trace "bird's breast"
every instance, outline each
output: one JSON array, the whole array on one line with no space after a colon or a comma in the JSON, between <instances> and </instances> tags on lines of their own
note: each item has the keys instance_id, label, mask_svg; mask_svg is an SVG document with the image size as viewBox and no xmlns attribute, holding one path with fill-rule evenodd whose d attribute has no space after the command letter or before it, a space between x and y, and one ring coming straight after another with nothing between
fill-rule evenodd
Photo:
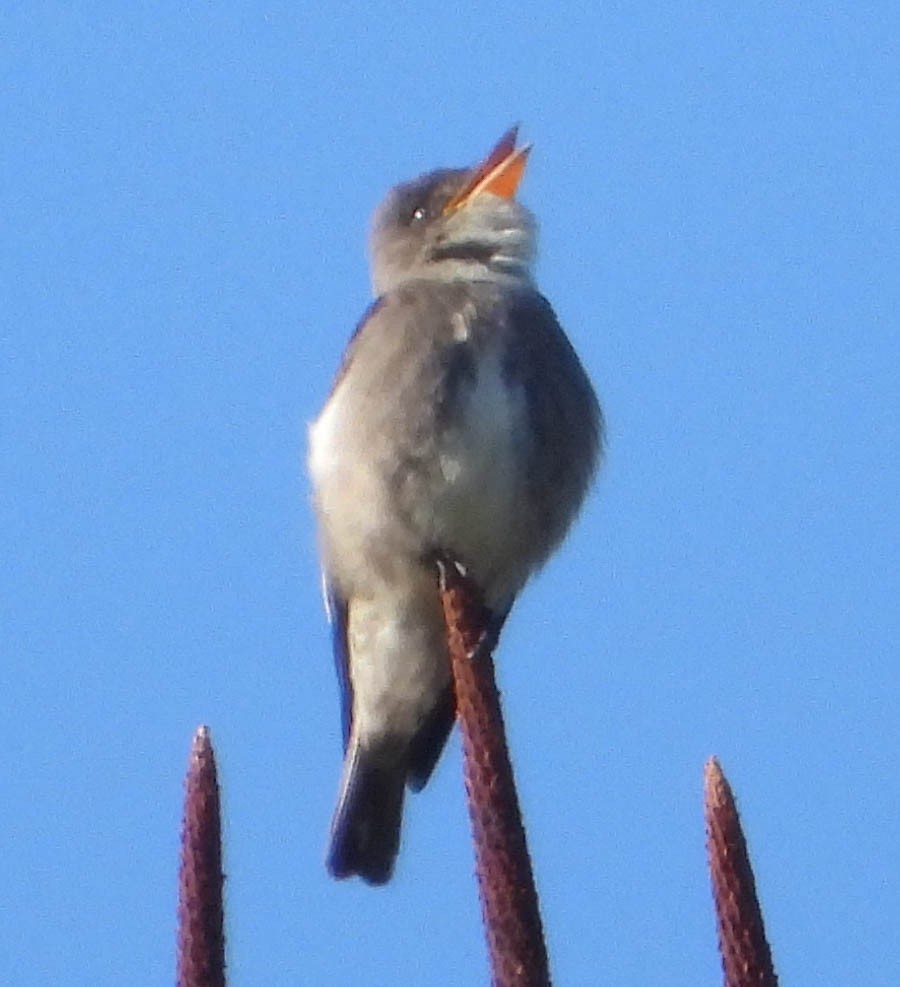
<instances>
[{"instance_id":1,"label":"bird's breast","mask_svg":"<svg viewBox=\"0 0 900 987\"><path fill-rule=\"evenodd\" d=\"M512 494L519 462L517 454L523 437L526 415L524 396L521 388L509 382L504 376L499 355L493 351L473 361L472 371L458 386L451 400L444 428L438 442L438 453L441 475L450 496L486 506L490 501L498 498L506 502Z\"/></svg>"},{"instance_id":2,"label":"bird's breast","mask_svg":"<svg viewBox=\"0 0 900 987\"><path fill-rule=\"evenodd\" d=\"M529 442L527 409L524 389L504 376L500 351L494 350L481 354L474 362L472 372L459 384L436 443L436 479L430 511L436 545L475 569L486 584L508 569L518 567L519 550L515 529L517 512L526 494L527 454Z\"/></svg>"}]
</instances>

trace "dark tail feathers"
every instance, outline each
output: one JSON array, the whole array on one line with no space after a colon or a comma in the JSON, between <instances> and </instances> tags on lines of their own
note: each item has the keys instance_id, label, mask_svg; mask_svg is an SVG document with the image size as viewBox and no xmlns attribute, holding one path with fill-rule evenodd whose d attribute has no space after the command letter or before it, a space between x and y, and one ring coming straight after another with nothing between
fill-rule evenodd
<instances>
[{"instance_id":1,"label":"dark tail feathers","mask_svg":"<svg viewBox=\"0 0 900 987\"><path fill-rule=\"evenodd\" d=\"M358 875L372 885L384 884L390 879L399 845L406 770L403 759L380 750L366 750L351 738L337 807L332 824L330 845L327 858L327 868L338 879Z\"/></svg>"}]
</instances>

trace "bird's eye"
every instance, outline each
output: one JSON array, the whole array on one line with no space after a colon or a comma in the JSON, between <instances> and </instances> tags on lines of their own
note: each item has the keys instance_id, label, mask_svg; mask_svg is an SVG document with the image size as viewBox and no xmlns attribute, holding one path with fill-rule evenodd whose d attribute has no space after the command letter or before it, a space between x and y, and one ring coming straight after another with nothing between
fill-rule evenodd
<instances>
[{"instance_id":1,"label":"bird's eye","mask_svg":"<svg viewBox=\"0 0 900 987\"><path fill-rule=\"evenodd\" d=\"M427 218L428 213L426 208L422 206L418 206L412 213L411 222L416 223L421 222Z\"/></svg>"}]
</instances>

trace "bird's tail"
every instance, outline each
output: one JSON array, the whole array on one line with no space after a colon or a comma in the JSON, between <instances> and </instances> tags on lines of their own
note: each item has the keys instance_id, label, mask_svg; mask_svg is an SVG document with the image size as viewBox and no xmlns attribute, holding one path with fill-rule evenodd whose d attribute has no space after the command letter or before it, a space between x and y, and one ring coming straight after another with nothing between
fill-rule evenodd
<instances>
[{"instance_id":1,"label":"bird's tail","mask_svg":"<svg viewBox=\"0 0 900 987\"><path fill-rule=\"evenodd\" d=\"M339 798L332 824L327 866L333 877L342 878L358 875L371 884L384 884L390 879L399 845L405 782L407 770L403 759L390 750L364 747L355 737L350 737Z\"/></svg>"}]
</instances>

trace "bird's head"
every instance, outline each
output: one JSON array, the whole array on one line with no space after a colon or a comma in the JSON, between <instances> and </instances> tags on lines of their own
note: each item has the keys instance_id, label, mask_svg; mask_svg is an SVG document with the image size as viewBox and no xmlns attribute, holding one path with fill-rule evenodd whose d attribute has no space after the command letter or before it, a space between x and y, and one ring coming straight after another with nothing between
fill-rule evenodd
<instances>
[{"instance_id":1,"label":"bird's head","mask_svg":"<svg viewBox=\"0 0 900 987\"><path fill-rule=\"evenodd\" d=\"M536 226L532 213L513 198L524 171L531 145L516 149L517 128L512 128L500 140L486 158L472 169L440 169L393 188L374 214L370 244L372 282L377 296L404 282L417 279L442 280L494 280L530 282L536 243Z\"/></svg>"}]
</instances>

